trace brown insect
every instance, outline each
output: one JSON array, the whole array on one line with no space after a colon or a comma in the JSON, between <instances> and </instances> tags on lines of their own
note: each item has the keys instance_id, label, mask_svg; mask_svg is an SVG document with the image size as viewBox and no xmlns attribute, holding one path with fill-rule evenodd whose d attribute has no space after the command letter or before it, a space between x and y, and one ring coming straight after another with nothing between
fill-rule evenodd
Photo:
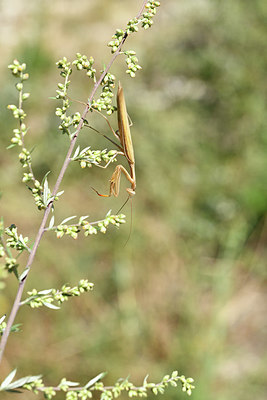
<instances>
[{"instance_id":1,"label":"brown insect","mask_svg":"<svg viewBox=\"0 0 267 400\"><path fill-rule=\"evenodd\" d=\"M123 173L128 181L131 183L131 187L126 189L129 195L129 199L135 195L136 184L135 167L135 162L133 146L131 137L130 128L125 100L122 87L119 82L117 94L117 104L118 126L118 132L116 132L111 128L113 133L120 143L120 145L116 144L120 151L117 153L125 156L128 162L130 170L130 174L122 165L117 165L111 177L110 182L109 194L100 194L97 190L93 188L98 195L102 197L109 197L113 195L116 197L119 195L121 173ZM110 125L108 121L109 127Z\"/></svg>"}]
</instances>

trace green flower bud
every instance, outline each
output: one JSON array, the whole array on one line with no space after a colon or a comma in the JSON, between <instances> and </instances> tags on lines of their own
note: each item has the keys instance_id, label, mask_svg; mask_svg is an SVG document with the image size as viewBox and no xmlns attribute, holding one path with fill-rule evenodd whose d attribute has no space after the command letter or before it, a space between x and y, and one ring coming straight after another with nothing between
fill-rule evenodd
<instances>
[{"instance_id":1,"label":"green flower bud","mask_svg":"<svg viewBox=\"0 0 267 400\"><path fill-rule=\"evenodd\" d=\"M16 84L16 88L18 91L22 91L23 87L23 84L22 83L18 83Z\"/></svg>"},{"instance_id":2,"label":"green flower bud","mask_svg":"<svg viewBox=\"0 0 267 400\"><path fill-rule=\"evenodd\" d=\"M23 93L22 98L22 100L26 100L30 97L30 93Z\"/></svg>"}]
</instances>

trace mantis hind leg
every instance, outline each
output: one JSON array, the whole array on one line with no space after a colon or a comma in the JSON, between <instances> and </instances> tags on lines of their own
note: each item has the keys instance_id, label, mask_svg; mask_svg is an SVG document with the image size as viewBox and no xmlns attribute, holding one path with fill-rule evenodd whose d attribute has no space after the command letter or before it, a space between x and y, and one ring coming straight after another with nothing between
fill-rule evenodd
<instances>
[{"instance_id":1,"label":"mantis hind leg","mask_svg":"<svg viewBox=\"0 0 267 400\"><path fill-rule=\"evenodd\" d=\"M118 198L119 190L120 183L121 169L120 167L124 168L120 165L116 166L115 170L112 175L110 181L110 185L109 194L100 194L96 189L92 188L99 196L104 197L110 197L113 195Z\"/></svg>"},{"instance_id":2,"label":"mantis hind leg","mask_svg":"<svg viewBox=\"0 0 267 400\"><path fill-rule=\"evenodd\" d=\"M113 195L118 198L120 187L120 183L121 173L123 172L128 181L130 182L132 187L126 189L130 197L132 197L135 193L134 188L135 190L135 180L131 177L126 169L121 165L117 165L114 172L113 173L110 180L110 185L109 194L100 194L96 189L92 188L99 196L104 197L110 197Z\"/></svg>"}]
</instances>

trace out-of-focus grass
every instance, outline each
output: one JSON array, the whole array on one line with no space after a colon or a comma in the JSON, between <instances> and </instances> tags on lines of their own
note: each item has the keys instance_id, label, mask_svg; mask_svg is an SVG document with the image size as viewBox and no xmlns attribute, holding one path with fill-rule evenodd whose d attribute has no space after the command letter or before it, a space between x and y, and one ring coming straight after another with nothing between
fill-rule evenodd
<instances>
[{"instance_id":1,"label":"out-of-focus grass","mask_svg":"<svg viewBox=\"0 0 267 400\"><path fill-rule=\"evenodd\" d=\"M133 204L133 229L129 243L123 247L129 232L129 225L109 231L106 235L76 241L66 238L57 241L52 235L46 235L38 252L28 288L60 287L66 281L74 285L82 276L96 283L94 292L63 305L61 311L22 309L16 321L23 322L23 332L12 336L6 353L5 372L17 365L20 375L44 373L48 383L55 384L62 376L83 382L103 370L108 370L107 383L113 383L117 377L129 375L140 382L147 372L155 380L173 368L196 379L197 388L192 399L264 399L264 357L266 322L264 310L266 269L266 124L265 113L267 56L264 50L266 39L265 19L267 11L263 1L204 1L176 1L163 2L153 29L132 37L130 47L136 48L143 69L132 82L122 73L119 77L124 87L129 113L134 122L132 132L136 155L137 189ZM42 177L47 170L51 170L50 182L54 182L67 148L68 140L57 132L57 121L52 112L56 103L47 97L54 95L58 76L53 62L64 55L71 57L77 51L96 56L99 67L110 59L104 46L116 28L133 16L136 4L104 1L68 3L68 9L58 0L52 3L26 2L32 6L16 15L16 8L10 12L9 28L13 33L13 41L4 45L6 57L1 60L1 142L0 179L3 192L0 209L8 224L16 223L23 234L33 238L42 214L33 209L31 196L20 184L15 150L5 151L15 122L3 107L15 101L11 78L2 67L16 57L28 63L32 78L29 82L32 95L27 105L29 130L28 142L37 145L33 156L38 176ZM61 209L56 205L58 219L71 215L90 215L92 219L100 218L111 208L116 212L125 197L123 181L120 199L100 199L91 191L90 185L106 191L112 169L82 171L74 165L64 180L62 187L65 191ZM80 76L73 76L72 96L85 101L90 89ZM7 290L0 294L0 308L6 311L14 296L15 286L9 278ZM97 147L110 146L93 133L82 133L81 144ZM106 132L106 125L94 115L93 123ZM171 389L167 396L177 398L177 392ZM125 211L130 218L129 206Z\"/></svg>"}]
</instances>

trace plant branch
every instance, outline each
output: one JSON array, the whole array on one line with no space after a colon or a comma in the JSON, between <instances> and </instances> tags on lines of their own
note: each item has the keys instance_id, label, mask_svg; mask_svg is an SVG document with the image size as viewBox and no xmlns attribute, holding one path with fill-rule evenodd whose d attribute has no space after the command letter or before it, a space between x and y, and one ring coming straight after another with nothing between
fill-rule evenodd
<instances>
[{"instance_id":1,"label":"plant branch","mask_svg":"<svg viewBox=\"0 0 267 400\"><path fill-rule=\"evenodd\" d=\"M39 245L44 232L46 224L53 203L53 199L46 208L37 234L35 240L34 245L27 262L25 270L25 276L21 279L15 299L7 323L7 325L4 331L0 344L0 364L2 360L3 355L12 326L20 306L20 303L27 277L36 254L37 249ZM66 156L59 174L54 187L52 195L52 199L55 197L71 159L71 155L73 151L77 138L82 127L86 116L90 108L91 103L95 94L103 79L111 67L118 56L123 45L129 34L125 33L122 40L117 50L113 55L109 63L94 86L82 115L81 119L73 136ZM144 10L147 0L145 0L137 16L138 19Z\"/></svg>"}]
</instances>

